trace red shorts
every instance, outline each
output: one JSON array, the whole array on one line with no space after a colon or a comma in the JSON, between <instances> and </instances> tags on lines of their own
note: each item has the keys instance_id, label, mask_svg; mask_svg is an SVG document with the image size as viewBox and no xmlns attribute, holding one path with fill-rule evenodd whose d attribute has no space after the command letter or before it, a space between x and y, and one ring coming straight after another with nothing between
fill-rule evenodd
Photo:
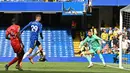
<instances>
[{"instance_id":1,"label":"red shorts","mask_svg":"<svg viewBox=\"0 0 130 73\"><path fill-rule=\"evenodd\" d=\"M13 49L15 53L20 53L23 49L22 45L20 41L16 39L16 40L11 41L11 44Z\"/></svg>"}]
</instances>

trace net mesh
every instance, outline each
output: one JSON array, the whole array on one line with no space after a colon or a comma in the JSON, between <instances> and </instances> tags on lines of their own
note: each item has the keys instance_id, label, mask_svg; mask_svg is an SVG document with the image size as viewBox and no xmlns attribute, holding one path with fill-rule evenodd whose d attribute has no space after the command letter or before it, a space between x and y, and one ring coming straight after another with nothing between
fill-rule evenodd
<instances>
[{"instance_id":1,"label":"net mesh","mask_svg":"<svg viewBox=\"0 0 130 73\"><path fill-rule=\"evenodd\" d=\"M130 28L130 12L127 12L123 11L123 27L125 27Z\"/></svg>"},{"instance_id":2,"label":"net mesh","mask_svg":"<svg viewBox=\"0 0 130 73\"><path fill-rule=\"evenodd\" d=\"M117 62L109 63L107 64L110 66L116 68L123 68L129 70L130 70L130 5L129 5L125 7L120 10L120 31L121 29L124 34L124 27L126 27L127 33L127 35L129 39L126 39L126 35L125 37L123 33L122 36L119 37L119 49L120 49L118 54L116 54L118 55L114 54L115 56L113 58L114 62L115 61ZM128 46L125 50L124 47L125 43L124 45L124 38L125 40L128 44L127 46Z\"/></svg>"},{"instance_id":3,"label":"net mesh","mask_svg":"<svg viewBox=\"0 0 130 73\"><path fill-rule=\"evenodd\" d=\"M123 8L123 9L121 9L121 13L123 14L120 16L122 18L122 28L126 27L128 32L127 33L128 38L130 38L128 35L129 35L129 32L130 32L129 28L130 28L130 5L129 5ZM130 47L129 47L130 45L128 44L128 47L127 50L123 50L123 47L121 47L122 48L122 66L123 66L123 68L125 68L125 69L130 69L130 52L129 52ZM120 44L125 45L123 43ZM125 37L122 37L122 39ZM123 40L122 40L123 41ZM128 42L127 43L128 43Z\"/></svg>"}]
</instances>

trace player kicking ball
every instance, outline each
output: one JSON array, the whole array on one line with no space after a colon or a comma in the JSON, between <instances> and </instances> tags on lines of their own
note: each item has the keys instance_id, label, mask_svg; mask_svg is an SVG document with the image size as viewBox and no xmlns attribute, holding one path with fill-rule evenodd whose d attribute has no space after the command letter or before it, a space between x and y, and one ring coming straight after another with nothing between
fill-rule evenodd
<instances>
[{"instance_id":1,"label":"player kicking ball","mask_svg":"<svg viewBox=\"0 0 130 73\"><path fill-rule=\"evenodd\" d=\"M90 50L90 49L87 43L81 47L80 48L79 46L80 50L79 52L75 52L75 54L79 54L84 57L87 58L88 58L88 56L92 58L94 54L94 53L89 54L91 55L87 55L86 52ZM80 46L83 42L82 40L80 43ZM89 63L92 64L92 62ZM88 65L88 67L89 67L89 66Z\"/></svg>"},{"instance_id":2,"label":"player kicking ball","mask_svg":"<svg viewBox=\"0 0 130 73\"><path fill-rule=\"evenodd\" d=\"M88 67L89 68L93 66L93 64L91 60L92 56L91 58L91 54L95 53L93 54L97 53L99 56L105 68L106 64L103 57L101 53L101 48L102 50L100 42L99 41L99 40L103 42L104 42L102 39L95 35L92 35L92 33L89 29L88 34L88 35L85 39L80 45L79 48L83 48L81 47L84 46L87 42L90 49L88 49L90 50L85 52L85 53L88 60L90 64Z\"/></svg>"},{"instance_id":3,"label":"player kicking ball","mask_svg":"<svg viewBox=\"0 0 130 73\"><path fill-rule=\"evenodd\" d=\"M15 57L12 61L5 65L5 70L8 71L8 68L13 64L17 62L19 63L16 65L16 69L20 70L20 71L24 70L22 68L22 60L24 53L23 47L24 47L19 34L20 30L20 26L18 25L16 25L16 20L14 19L12 19L12 25L11 26L7 28L6 33L6 39L10 40L11 41L11 45L14 51L17 55L17 57Z\"/></svg>"},{"instance_id":4,"label":"player kicking ball","mask_svg":"<svg viewBox=\"0 0 130 73\"><path fill-rule=\"evenodd\" d=\"M25 53L23 59L24 59L29 55L30 55L35 47L36 45L38 47L38 51L33 55L29 57L30 62L33 64L34 64L33 59L38 53L40 53L43 59L44 57L45 59L45 53L43 51L41 43L38 41L38 36L39 32L40 34L41 39L43 39L42 32L42 25L39 21L41 20L41 15L38 14L35 16L36 20L34 21L32 21L21 30L21 33L26 29L29 27L31 28L31 32L30 43L30 50L29 48L28 52Z\"/></svg>"}]
</instances>

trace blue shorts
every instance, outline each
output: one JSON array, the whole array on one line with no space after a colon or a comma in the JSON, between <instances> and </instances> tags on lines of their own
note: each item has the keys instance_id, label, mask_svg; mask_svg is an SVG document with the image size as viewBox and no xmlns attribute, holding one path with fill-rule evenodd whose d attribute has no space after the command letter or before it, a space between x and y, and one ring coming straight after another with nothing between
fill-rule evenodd
<instances>
[{"instance_id":1,"label":"blue shorts","mask_svg":"<svg viewBox=\"0 0 130 73\"><path fill-rule=\"evenodd\" d=\"M30 41L30 48L34 49L36 45L37 46L41 45L41 44L38 40L32 39L30 39L31 43Z\"/></svg>"}]
</instances>

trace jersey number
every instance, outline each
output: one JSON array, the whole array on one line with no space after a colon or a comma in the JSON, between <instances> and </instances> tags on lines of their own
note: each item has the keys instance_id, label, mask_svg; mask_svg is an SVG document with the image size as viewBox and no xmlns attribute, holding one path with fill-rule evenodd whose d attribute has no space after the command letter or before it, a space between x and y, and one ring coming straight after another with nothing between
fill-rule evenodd
<instances>
[{"instance_id":1,"label":"jersey number","mask_svg":"<svg viewBox=\"0 0 130 73\"><path fill-rule=\"evenodd\" d=\"M38 26L32 25L31 28L33 29L30 29L34 32L37 32L38 28Z\"/></svg>"}]
</instances>

